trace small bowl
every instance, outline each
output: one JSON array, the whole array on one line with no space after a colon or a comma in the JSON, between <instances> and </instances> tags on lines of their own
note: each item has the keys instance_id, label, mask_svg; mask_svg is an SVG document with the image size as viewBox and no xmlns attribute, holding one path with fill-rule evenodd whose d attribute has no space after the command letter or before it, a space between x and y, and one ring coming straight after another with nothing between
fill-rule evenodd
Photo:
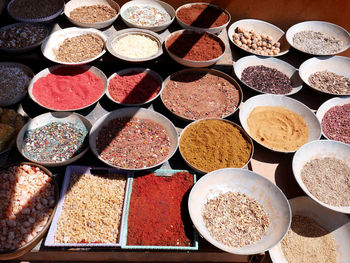
<instances>
[{"instance_id":1,"label":"small bowl","mask_svg":"<svg viewBox=\"0 0 350 263\"><path fill-rule=\"evenodd\" d=\"M90 148L96 157L103 162L108 165L122 170L135 171L139 171L154 168L162 164L167 161L173 156L177 149L178 145L178 134L175 127L172 122L162 115L152 110L142 108L134 107L129 107L109 112L96 121L92 128L90 132L89 139ZM107 161L101 157L97 150L96 144L96 140L98 135L103 127L110 121L114 119L123 118L132 118L134 117L140 119L147 119L153 121L162 125L165 129L170 139L171 144L169 152L167 158L160 162L156 164L149 167L139 168L126 168L111 164Z\"/></svg>"},{"instance_id":2,"label":"small bowl","mask_svg":"<svg viewBox=\"0 0 350 263\"><path fill-rule=\"evenodd\" d=\"M349 249L350 245L350 223L349 219L346 215L339 213L335 212L320 205L307 196L301 196L289 200L289 202L293 215L305 216L313 220L329 232L335 242L337 251L339 256L338 262L346 262L350 257L350 253ZM282 251L281 245L280 243L268 251L273 263L288 263Z\"/></svg>"},{"instance_id":3,"label":"small bowl","mask_svg":"<svg viewBox=\"0 0 350 263\"><path fill-rule=\"evenodd\" d=\"M113 24L114 22L118 17L120 12L120 8L119 6L115 1L111 0L72 0L66 3L64 10L64 13L69 21L75 25L79 27L90 28L94 28L98 29L105 28ZM92 23L80 22L75 20L70 17L70 14L74 9L86 6L92 6L94 5L104 5L110 7L116 11L117 13L114 17L108 20L100 22Z\"/></svg>"},{"instance_id":4,"label":"small bowl","mask_svg":"<svg viewBox=\"0 0 350 263\"><path fill-rule=\"evenodd\" d=\"M326 57L314 57L307 60L302 63L299 68L299 74L304 83L305 83L310 87L315 90L319 92L333 95L342 96L350 95L350 89L348 93L340 94L333 93L324 91L317 89L310 85L309 80L310 75L317 72L326 70L345 77L350 78L350 58L346 57L338 56L328 56L330 57L324 56Z\"/></svg>"},{"instance_id":5,"label":"small bowl","mask_svg":"<svg viewBox=\"0 0 350 263\"><path fill-rule=\"evenodd\" d=\"M340 142L329 140L315 140L317 141L310 142L302 146L295 154L293 158L292 165L293 173L295 178L299 185L305 193L318 203L323 206L327 208L341 213L345 213L350 214L350 206L335 206L329 205L319 200L312 194L310 192L305 185L301 177L301 171L305 164L310 161L317 158L323 158L328 157L340 159L344 162L350 167L350 145Z\"/></svg>"},{"instance_id":6,"label":"small bowl","mask_svg":"<svg viewBox=\"0 0 350 263\"><path fill-rule=\"evenodd\" d=\"M124 23L129 27L134 27L149 30L154 32L158 32L163 30L167 28L173 21L175 18L175 10L172 6L165 2L157 0L133 0L125 3L120 9L121 17ZM133 6L146 7L144 6L154 7L158 9L166 11L170 16L171 19L167 22L163 24L156 26L146 26L140 25L133 23L126 18L125 16L125 12L128 8Z\"/></svg>"},{"instance_id":7,"label":"small bowl","mask_svg":"<svg viewBox=\"0 0 350 263\"><path fill-rule=\"evenodd\" d=\"M184 66L191 67L207 67L212 65L218 62L223 56L225 52L226 47L223 41L219 37L214 34L211 33L194 30L189 30L183 29L185 30L179 30L172 33L168 35L165 41L165 47L170 57L178 63ZM223 49L223 50L222 54L218 57L210 60L202 61L198 61L186 59L182 58L177 55L176 55L170 51L169 50L167 46L167 41L171 38L178 35L183 34L204 34L202 33L208 34L213 38L220 44ZM196 44L196 42L194 42L192 46Z\"/></svg>"},{"instance_id":8,"label":"small bowl","mask_svg":"<svg viewBox=\"0 0 350 263\"><path fill-rule=\"evenodd\" d=\"M249 85L242 81L241 76L244 69L250 66L257 66L262 65L270 68L274 68L278 70L283 73L290 78L292 83L292 87L293 87L291 92L284 94L280 95L291 95L296 93L302 89L303 82L299 76L298 70L291 65L279 59L271 57L250 56L246 56L238 60L234 65L234 71L239 80L245 84L248 87L260 93L269 94L272 93L264 92Z\"/></svg>"},{"instance_id":9,"label":"small bowl","mask_svg":"<svg viewBox=\"0 0 350 263\"><path fill-rule=\"evenodd\" d=\"M224 28L226 28L229 23L231 19L231 16L229 12L223 8L219 7L219 6L207 3L201 3L197 2L199 3L191 3L185 4L179 7L176 11L176 19L178 23L182 28L187 29L202 30L211 33L215 34L219 34ZM203 5L203 4L208 6L219 10L226 14L228 17L228 21L224 24L220 26L214 27L201 27L189 25L183 22L183 21L178 18L178 14L180 10L185 8L189 8L196 5ZM205 11L199 15L207 18L208 14L206 16ZM212 21L207 21L210 22Z\"/></svg>"},{"instance_id":10,"label":"small bowl","mask_svg":"<svg viewBox=\"0 0 350 263\"><path fill-rule=\"evenodd\" d=\"M86 136L86 140L85 145L82 151L76 155L69 159L65 161L55 162L41 162L31 159L23 153L24 142L24 138L25 134L28 130L36 129L46 125L53 122L66 123L73 123L78 124L85 127L89 133L91 129L92 125L88 119L81 115L76 113L64 112L49 112L38 116L28 122L20 131L17 136L17 147L18 151L22 154L22 156L32 162L48 167L52 167L65 166L76 161L82 157L88 150L89 146L87 142L88 134Z\"/></svg>"},{"instance_id":11,"label":"small bowl","mask_svg":"<svg viewBox=\"0 0 350 263\"><path fill-rule=\"evenodd\" d=\"M300 102L294 99L282 95L262 94L263 95L258 95L251 98L246 101L241 105L239 115L240 122L245 131L251 136L247 122L248 117L255 107L260 106L266 106L281 107L285 108L294 112L303 118L309 128L309 133L308 142L315 140L318 140L321 136L321 127L319 121L315 115L307 106ZM278 150L274 149L262 144L254 138L252 137L256 142L266 148L276 152L289 153L294 153L295 151L288 151Z\"/></svg>"},{"instance_id":12,"label":"small bowl","mask_svg":"<svg viewBox=\"0 0 350 263\"><path fill-rule=\"evenodd\" d=\"M148 68L126 68L128 69L121 70L117 72L112 74L108 79L108 87L106 91L106 94L109 99L114 102L120 105L127 106L141 106L151 102L157 98L161 93L163 89L164 86L162 77L156 72ZM146 101L141 103L131 104L119 102L112 98L111 94L109 92L109 82L117 75L122 76L132 72L135 73L144 73L151 76L159 85L161 87L157 95L154 97Z\"/></svg>"},{"instance_id":13,"label":"small bowl","mask_svg":"<svg viewBox=\"0 0 350 263\"><path fill-rule=\"evenodd\" d=\"M107 42L107 49L111 54L119 59L132 63L140 63L153 60L159 57L163 53L162 46L162 40L158 34L153 32L153 31L141 29L133 28L128 29L120 30L108 37ZM116 42L120 39L129 35L139 35L147 37L151 39L152 40L157 42L159 48L156 54L153 55L148 57L140 58L133 58L124 56L117 53L113 47Z\"/></svg>"},{"instance_id":14,"label":"small bowl","mask_svg":"<svg viewBox=\"0 0 350 263\"><path fill-rule=\"evenodd\" d=\"M75 27L65 28L66 29L59 30L49 35L44 41L41 46L41 50L44 56L48 59L56 63L66 65L81 65L89 63L101 57L106 51L105 47L107 39L106 35L102 32L96 29L90 28L84 29ZM57 60L55 55L53 51L59 48L59 47L64 41L66 39L82 35L86 34L95 34L99 36L104 42L104 47L101 53L96 56L87 60L83 61L75 62L66 62Z\"/></svg>"},{"instance_id":15,"label":"small bowl","mask_svg":"<svg viewBox=\"0 0 350 263\"><path fill-rule=\"evenodd\" d=\"M286 34L286 38L289 44L294 48L304 53L312 55L335 55L342 52L346 50L350 47L350 36L348 32L343 28L337 25L328 22L320 21L305 21L307 22L302 22L294 25L287 30ZM338 39L344 42L343 48L336 52L330 53L326 53L328 54L318 52L312 53L307 52L300 49L295 46L293 42L293 38L296 33L303 31L309 31L309 30L322 33L326 35L332 36L337 39Z\"/></svg>"},{"instance_id":16,"label":"small bowl","mask_svg":"<svg viewBox=\"0 0 350 263\"><path fill-rule=\"evenodd\" d=\"M275 57L284 55L289 52L290 46L286 40L284 31L274 25L267 22L261 20L251 19L244 19L235 22L229 27L228 32L228 36L231 42L237 47L247 52L255 55L259 55L258 53L244 49L235 44L233 40L233 35L237 27L241 27L246 30L252 30L256 33L261 34L265 34L271 36L274 42L280 42L280 52L276 55L265 55L263 56Z\"/></svg>"},{"instance_id":17,"label":"small bowl","mask_svg":"<svg viewBox=\"0 0 350 263\"><path fill-rule=\"evenodd\" d=\"M233 254L246 255L261 253L272 248L283 239L290 226L291 218L291 211L288 201L282 191L275 185L263 176L248 170L235 168L224 168L209 173L200 178L193 187L190 193L188 203L189 214L196 228L203 237L209 242L220 249ZM219 242L212 237L206 227L202 215L202 210L207 201L229 191L244 193L253 198L263 205L265 210L269 216L270 224L262 239L253 244L246 246L236 248L225 245Z\"/></svg>"}]
</instances>

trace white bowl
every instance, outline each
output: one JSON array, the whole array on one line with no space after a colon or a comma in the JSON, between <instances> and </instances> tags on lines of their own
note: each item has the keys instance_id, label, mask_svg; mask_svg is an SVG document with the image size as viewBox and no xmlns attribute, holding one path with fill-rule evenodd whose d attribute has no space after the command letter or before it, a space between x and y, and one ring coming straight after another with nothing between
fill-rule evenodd
<instances>
[{"instance_id":1,"label":"white bowl","mask_svg":"<svg viewBox=\"0 0 350 263\"><path fill-rule=\"evenodd\" d=\"M44 41L41 46L41 50L44 56L48 59L56 63L66 65L80 65L89 63L101 57L106 51L105 47L107 39L106 35L102 32L96 29L90 28L86 28L86 29L74 27L70 27L65 29L59 30L49 35ZM84 34L96 34L102 39L104 43L104 47L102 51L96 56L90 59L84 61L74 62L66 62L57 60L54 51L58 49L59 47L64 41L66 39L82 35Z\"/></svg>"},{"instance_id":2,"label":"white bowl","mask_svg":"<svg viewBox=\"0 0 350 263\"><path fill-rule=\"evenodd\" d=\"M305 196L300 196L302 197L297 197L290 200L289 201L293 216L298 215L307 217L313 220L330 233L335 242L337 251L339 256L338 262L347 262L350 257L350 220L346 215L332 211L318 204L310 198ZM273 263L288 263L285 257L281 248L281 244L280 243L268 251Z\"/></svg>"},{"instance_id":3,"label":"white bowl","mask_svg":"<svg viewBox=\"0 0 350 263\"><path fill-rule=\"evenodd\" d=\"M323 158L327 157L340 159L344 162L350 167L350 145L340 142L329 140L315 140L317 141L310 142L300 147L298 151L294 155L292 163L293 173L296 180L305 193L321 205L327 208L338 212L350 214L350 206L335 206L329 205L319 200L314 196L312 195L303 182L301 176L301 171L305 164L310 161L317 158Z\"/></svg>"},{"instance_id":4,"label":"white bowl","mask_svg":"<svg viewBox=\"0 0 350 263\"><path fill-rule=\"evenodd\" d=\"M235 44L233 40L233 35L237 27L241 27L247 31L252 30L256 33L260 34L264 34L272 37L273 42L280 42L280 52L276 55L268 55L271 57L275 57L285 55L289 51L290 47L289 43L286 40L284 31L274 25L264 21L255 19L245 19L234 22L229 28L228 31L228 36L231 42L237 47L247 52L252 54L259 55L258 53L244 49Z\"/></svg>"},{"instance_id":5,"label":"white bowl","mask_svg":"<svg viewBox=\"0 0 350 263\"><path fill-rule=\"evenodd\" d=\"M175 10L172 6L165 2L157 0L134 0L126 2L121 8L120 11L122 20L127 26L150 30L156 32L162 31L163 30L167 28L173 21L175 17ZM125 12L128 8L133 6L140 6L138 7L148 6L157 8L161 10L165 10L170 16L170 21L158 26L144 26L133 23L127 20L125 16Z\"/></svg>"},{"instance_id":6,"label":"white bowl","mask_svg":"<svg viewBox=\"0 0 350 263\"><path fill-rule=\"evenodd\" d=\"M307 22L302 22L294 25L287 30L286 34L286 38L289 44L294 48L304 53L315 55L334 55L342 52L348 49L350 45L350 36L348 32L343 28L337 25L328 22L320 21L305 21ZM342 49L336 52L326 54L318 53L309 53L298 48L294 45L293 40L294 35L299 32L304 31L311 31L320 32L326 35L332 36L337 39L343 41L344 45Z\"/></svg>"},{"instance_id":7,"label":"white bowl","mask_svg":"<svg viewBox=\"0 0 350 263\"><path fill-rule=\"evenodd\" d=\"M113 24L114 22L118 17L120 12L120 8L119 6L115 1L111 0L72 0L66 3L64 10L64 13L69 21L74 24L80 27L90 28L94 28L98 29L107 27ZM92 23L81 22L74 20L70 17L70 12L77 8L79 8L85 6L92 6L95 5L104 5L109 7L115 10L117 14L112 18L108 20L100 22Z\"/></svg>"},{"instance_id":8,"label":"white bowl","mask_svg":"<svg viewBox=\"0 0 350 263\"><path fill-rule=\"evenodd\" d=\"M321 136L321 127L319 121L315 115L307 106L296 100L282 95L263 94L255 96L249 99L242 104L240 108L239 117L241 124L245 131L251 136L247 122L248 117L255 107L260 106L266 106L281 107L285 108L294 112L303 118L309 128L309 133L308 142L315 140L318 140ZM291 153L296 151L286 151L273 149L260 143L252 137L255 141L264 147L277 152Z\"/></svg>"},{"instance_id":9,"label":"white bowl","mask_svg":"<svg viewBox=\"0 0 350 263\"><path fill-rule=\"evenodd\" d=\"M82 157L88 150L89 146L87 142L88 134L92 126L92 125L88 119L81 115L76 113L66 112L49 112L38 116L28 121L26 125L21 129L17 136L17 141L16 139L17 147L18 151L22 154L22 156L32 162L40 164L47 167L52 167L65 166L76 161ZM26 131L36 129L46 125L53 122L64 123L68 123L78 124L85 127L87 130L86 140L84 148L80 153L65 161L55 162L41 162L31 159L23 153L23 146L24 148L23 142Z\"/></svg>"},{"instance_id":10,"label":"white bowl","mask_svg":"<svg viewBox=\"0 0 350 263\"><path fill-rule=\"evenodd\" d=\"M208 241L215 246L227 252L235 254L246 255L261 253L270 249L283 239L290 226L291 218L291 211L288 201L280 189L266 178L258 174L248 170L235 168L224 168L208 173L198 180L191 190L188 201L188 207L191 219L199 233ZM270 219L270 226L260 240L253 244L246 246L236 248L221 244L212 237L206 227L202 215L202 210L207 201L229 191L244 193L258 201L264 208Z\"/></svg>"},{"instance_id":11,"label":"white bowl","mask_svg":"<svg viewBox=\"0 0 350 263\"><path fill-rule=\"evenodd\" d=\"M350 78L350 58L346 57L338 56L324 56L322 57L314 57L307 60L302 63L299 68L299 73L301 78L308 86L317 91L323 93L340 96L345 95L350 95L350 89L348 93L340 94L332 93L320 90L315 88L311 86L308 79L312 74L317 72L326 70L345 77Z\"/></svg>"},{"instance_id":12,"label":"white bowl","mask_svg":"<svg viewBox=\"0 0 350 263\"><path fill-rule=\"evenodd\" d=\"M257 89L249 85L242 81L241 76L244 69L250 66L257 66L262 65L270 68L274 68L285 74L289 78L291 79L292 85L292 91L282 95L291 95L296 93L301 90L303 82L299 76L298 70L288 63L276 58L271 57L267 58L268 57L252 56L247 56L239 59L234 65L234 71L236 75L239 79L241 81L247 86L252 89L260 93L268 93Z\"/></svg>"}]
</instances>

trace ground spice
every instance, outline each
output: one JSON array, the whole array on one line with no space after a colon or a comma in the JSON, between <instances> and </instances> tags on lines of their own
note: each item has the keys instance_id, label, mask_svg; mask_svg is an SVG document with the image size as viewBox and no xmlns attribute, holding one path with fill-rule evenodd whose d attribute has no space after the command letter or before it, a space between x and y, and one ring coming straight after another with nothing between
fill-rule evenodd
<instances>
[{"instance_id":1,"label":"ground spice","mask_svg":"<svg viewBox=\"0 0 350 263\"><path fill-rule=\"evenodd\" d=\"M60 0L15 0L9 5L9 9L10 13L19 18L26 19L34 19L45 18L55 14L61 9L62 9L64 5L64 1Z\"/></svg>"},{"instance_id":2,"label":"ground spice","mask_svg":"<svg viewBox=\"0 0 350 263\"><path fill-rule=\"evenodd\" d=\"M76 110L87 106L97 101L104 92L104 85L101 79L91 72L79 67L62 67L39 79L33 84L33 95L38 102L45 107L55 110Z\"/></svg>"},{"instance_id":3,"label":"ground spice","mask_svg":"<svg viewBox=\"0 0 350 263\"><path fill-rule=\"evenodd\" d=\"M105 161L113 165L128 169L137 168L145 168L159 164L166 159L170 150L171 142L166 130L162 125L154 121L146 119L130 118L122 118L109 121L105 126L103 126L96 138L96 145L97 151Z\"/></svg>"},{"instance_id":4,"label":"ground spice","mask_svg":"<svg viewBox=\"0 0 350 263\"><path fill-rule=\"evenodd\" d=\"M180 151L184 159L193 166L202 171L207 172L227 167L240 168L244 166L249 160L252 152L252 145L248 138L239 130L235 124L222 120L209 119L207 120L202 120L192 124L186 128L182 134L179 143Z\"/></svg>"},{"instance_id":5,"label":"ground spice","mask_svg":"<svg viewBox=\"0 0 350 263\"><path fill-rule=\"evenodd\" d=\"M344 104L346 105L336 106L331 108L325 113L321 123L323 132L329 139L338 141L350 144L350 104Z\"/></svg>"},{"instance_id":6,"label":"ground spice","mask_svg":"<svg viewBox=\"0 0 350 263\"><path fill-rule=\"evenodd\" d=\"M309 140L309 129L304 119L294 112L283 107L265 106L258 106L251 112L247 120L247 123L251 136L261 144L274 150L281 151L295 151Z\"/></svg>"},{"instance_id":7,"label":"ground spice","mask_svg":"<svg viewBox=\"0 0 350 263\"><path fill-rule=\"evenodd\" d=\"M165 44L168 50L172 53L181 58L189 60L198 61L204 61L211 60L217 58L223 54L225 47L222 41L217 37L213 35L206 33L200 33L193 31L184 31L183 33L175 34L168 39Z\"/></svg>"},{"instance_id":8,"label":"ground spice","mask_svg":"<svg viewBox=\"0 0 350 263\"><path fill-rule=\"evenodd\" d=\"M322 91L333 94L338 95L349 95L350 93L350 78L330 72L326 70L324 71L319 71L314 73L309 76L308 80L311 86L316 89Z\"/></svg>"},{"instance_id":9,"label":"ground spice","mask_svg":"<svg viewBox=\"0 0 350 263\"><path fill-rule=\"evenodd\" d=\"M131 6L127 8L123 14L123 17L130 23L135 24L139 26L144 26L149 27L160 26L170 21L171 19L170 15L163 9L158 8L145 5L147 6Z\"/></svg>"},{"instance_id":10,"label":"ground spice","mask_svg":"<svg viewBox=\"0 0 350 263\"><path fill-rule=\"evenodd\" d=\"M115 17L117 14L116 10L106 5L98 5L84 6L73 9L68 16L73 20L83 23L94 23L106 21L111 19Z\"/></svg>"},{"instance_id":11,"label":"ground spice","mask_svg":"<svg viewBox=\"0 0 350 263\"><path fill-rule=\"evenodd\" d=\"M334 206L350 206L350 168L344 161L334 158L327 157L312 160L306 163L303 167L301 171L301 178L303 182L312 195L322 202Z\"/></svg>"},{"instance_id":12,"label":"ground spice","mask_svg":"<svg viewBox=\"0 0 350 263\"><path fill-rule=\"evenodd\" d=\"M178 172L170 177L168 176L157 176L153 173L143 173L142 176L134 177L129 210L128 223L127 245L173 246L191 246L191 242L193 234L191 223L188 213L187 206L182 205L187 203L187 194L193 184L193 175L187 172Z\"/></svg>"},{"instance_id":13,"label":"ground spice","mask_svg":"<svg viewBox=\"0 0 350 263\"><path fill-rule=\"evenodd\" d=\"M335 242L330 232L324 229L313 220L307 217L297 215L292 218L291 228L281 243L281 247L284 255L288 263L336 263L338 256Z\"/></svg>"},{"instance_id":14,"label":"ground spice","mask_svg":"<svg viewBox=\"0 0 350 263\"><path fill-rule=\"evenodd\" d=\"M109 83L108 88L109 93L114 100L120 103L129 104L134 104L145 103L153 98L160 92L161 86L151 75L143 72L130 72L122 76L117 74L114 78L110 79Z\"/></svg>"},{"instance_id":15,"label":"ground spice","mask_svg":"<svg viewBox=\"0 0 350 263\"><path fill-rule=\"evenodd\" d=\"M196 120L210 117L221 118L233 113L238 106L240 99L240 94L236 87L226 79L217 75L203 71L204 72L192 71L190 72L180 72L172 75L162 91L162 99L164 104L170 111L183 118L192 120Z\"/></svg>"}]
</instances>

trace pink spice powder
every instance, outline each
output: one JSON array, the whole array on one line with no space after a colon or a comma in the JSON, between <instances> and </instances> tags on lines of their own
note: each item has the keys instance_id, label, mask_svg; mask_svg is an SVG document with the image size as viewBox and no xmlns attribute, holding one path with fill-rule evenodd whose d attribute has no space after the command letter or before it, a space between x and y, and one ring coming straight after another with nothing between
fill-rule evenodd
<instances>
[{"instance_id":1,"label":"pink spice powder","mask_svg":"<svg viewBox=\"0 0 350 263\"><path fill-rule=\"evenodd\" d=\"M104 85L103 81L90 71L85 70L82 68L76 68L64 67L56 70L46 76L39 79L34 83L33 90L33 94L38 103L45 107L55 110L73 110L85 107L95 102L102 94L104 90Z\"/></svg>"}]
</instances>

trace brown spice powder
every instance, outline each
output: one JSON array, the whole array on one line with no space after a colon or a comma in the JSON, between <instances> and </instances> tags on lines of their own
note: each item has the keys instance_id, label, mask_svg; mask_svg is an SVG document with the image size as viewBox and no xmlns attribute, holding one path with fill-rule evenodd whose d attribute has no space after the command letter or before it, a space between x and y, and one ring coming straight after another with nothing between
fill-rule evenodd
<instances>
[{"instance_id":1,"label":"brown spice powder","mask_svg":"<svg viewBox=\"0 0 350 263\"><path fill-rule=\"evenodd\" d=\"M106 21L116 16L117 12L112 8L106 5L93 5L89 6L84 6L76 8L71 11L69 15L71 19L79 22L86 23L94 23Z\"/></svg>"}]
</instances>

